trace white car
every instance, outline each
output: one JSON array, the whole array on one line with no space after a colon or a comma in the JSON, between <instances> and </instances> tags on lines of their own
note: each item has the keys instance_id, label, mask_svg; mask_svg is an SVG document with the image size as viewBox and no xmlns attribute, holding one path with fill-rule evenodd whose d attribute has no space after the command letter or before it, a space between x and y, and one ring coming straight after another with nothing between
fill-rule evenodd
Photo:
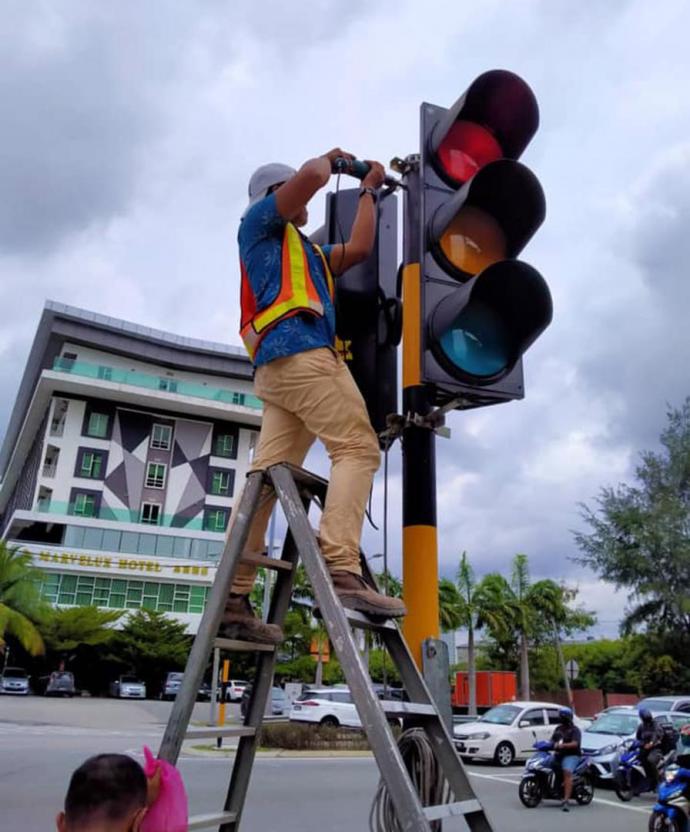
<instances>
[{"instance_id":1,"label":"white car","mask_svg":"<svg viewBox=\"0 0 690 832\"><path fill-rule=\"evenodd\" d=\"M559 704L550 702L518 702L503 703L492 708L475 721L458 724L453 729L455 746L462 758L468 760L474 758L494 761L498 766L509 766L516 759L529 757L534 753L533 746L537 740L550 740L559 720ZM582 723L575 717L577 726L582 728Z\"/></svg>"},{"instance_id":2,"label":"white car","mask_svg":"<svg viewBox=\"0 0 690 832\"><path fill-rule=\"evenodd\" d=\"M135 676L124 675L110 683L110 695L117 698L142 699L146 699L146 687L144 683Z\"/></svg>"},{"instance_id":3,"label":"white car","mask_svg":"<svg viewBox=\"0 0 690 832\"><path fill-rule=\"evenodd\" d=\"M340 725L356 728L361 728L361 723L355 706L351 698L349 690L341 688L327 688L325 689L313 689L301 694L295 701L291 709L289 719L293 721L316 723L336 727Z\"/></svg>"},{"instance_id":4,"label":"white car","mask_svg":"<svg viewBox=\"0 0 690 832\"><path fill-rule=\"evenodd\" d=\"M226 701L232 702L241 701L245 688L250 684L246 680L229 680L226 689Z\"/></svg>"}]
</instances>

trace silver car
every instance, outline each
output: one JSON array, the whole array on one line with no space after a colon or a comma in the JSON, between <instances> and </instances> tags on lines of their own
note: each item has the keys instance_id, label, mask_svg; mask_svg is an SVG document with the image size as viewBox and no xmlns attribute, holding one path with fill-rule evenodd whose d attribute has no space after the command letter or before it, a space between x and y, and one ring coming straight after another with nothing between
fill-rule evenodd
<instances>
[{"instance_id":1,"label":"silver car","mask_svg":"<svg viewBox=\"0 0 690 832\"><path fill-rule=\"evenodd\" d=\"M110 695L117 698L146 699L146 685L135 676L128 675L124 675L110 684Z\"/></svg>"},{"instance_id":2,"label":"silver car","mask_svg":"<svg viewBox=\"0 0 690 832\"><path fill-rule=\"evenodd\" d=\"M30 691L29 678L25 670L21 668L11 667L6 667L0 675L0 693L14 695L28 695Z\"/></svg>"},{"instance_id":3,"label":"silver car","mask_svg":"<svg viewBox=\"0 0 690 832\"><path fill-rule=\"evenodd\" d=\"M183 672L169 672L166 677L162 686L161 697L164 700L174 700L180 688L183 677Z\"/></svg>"},{"instance_id":4,"label":"silver car","mask_svg":"<svg viewBox=\"0 0 690 832\"><path fill-rule=\"evenodd\" d=\"M622 742L634 735L640 723L638 715L636 711L626 707L608 709L598 716L586 730L582 732L581 747L583 753L594 755L591 760L591 764L596 777L600 780L610 780L613 776L616 765L618 750Z\"/></svg>"},{"instance_id":5,"label":"silver car","mask_svg":"<svg viewBox=\"0 0 690 832\"><path fill-rule=\"evenodd\" d=\"M591 764L596 777L601 781L613 779L617 767L621 745L627 740L634 739L640 721L637 711L624 706L619 709L610 709L598 716L589 728L583 732L581 745L583 753L593 754ZM656 724L660 727L671 724L677 732L684 725L690 723L690 715L677 712L664 712L652 711Z\"/></svg>"}]
</instances>

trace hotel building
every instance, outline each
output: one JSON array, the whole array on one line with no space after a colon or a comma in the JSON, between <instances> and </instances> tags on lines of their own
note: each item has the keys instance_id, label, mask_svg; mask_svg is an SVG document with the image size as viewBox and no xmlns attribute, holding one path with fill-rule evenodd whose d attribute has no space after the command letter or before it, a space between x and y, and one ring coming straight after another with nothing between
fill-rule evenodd
<instances>
[{"instance_id":1,"label":"hotel building","mask_svg":"<svg viewBox=\"0 0 690 832\"><path fill-rule=\"evenodd\" d=\"M143 608L161 610L188 624L188 632L196 631L214 575L234 501L246 474L261 421L261 403L252 393L252 366L243 349L170 334L49 301L44 307L0 452L0 537L27 550L44 573L42 592L55 606L91 605L128 611Z\"/></svg>"}]
</instances>

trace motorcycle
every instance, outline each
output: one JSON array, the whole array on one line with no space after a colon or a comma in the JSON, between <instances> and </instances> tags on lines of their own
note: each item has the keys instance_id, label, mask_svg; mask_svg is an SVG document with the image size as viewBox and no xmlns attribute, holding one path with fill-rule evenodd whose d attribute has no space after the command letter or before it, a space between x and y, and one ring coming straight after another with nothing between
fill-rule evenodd
<instances>
[{"instance_id":1,"label":"motorcycle","mask_svg":"<svg viewBox=\"0 0 690 832\"><path fill-rule=\"evenodd\" d=\"M537 752L527 761L518 791L519 799L526 808L536 808L543 799L564 800L562 771L553 752L553 742L539 741L533 746ZM583 755L573 773L573 788L572 795L579 805L588 805L594 797L594 779L590 769L590 755Z\"/></svg>"},{"instance_id":2,"label":"motorcycle","mask_svg":"<svg viewBox=\"0 0 690 832\"><path fill-rule=\"evenodd\" d=\"M673 760L675 756L675 750L670 751L659 760L657 764L658 778L656 783L651 783L645 771L641 758L641 751L642 745L637 739L623 743L614 777L614 786L616 794L621 801L628 802L634 797L646 792L656 792L658 782L663 776L665 769Z\"/></svg>"},{"instance_id":3,"label":"motorcycle","mask_svg":"<svg viewBox=\"0 0 690 832\"><path fill-rule=\"evenodd\" d=\"M663 782L659 785L657 802L653 808L648 827L648 832L690 832L690 769L682 768L674 764L666 769Z\"/></svg>"}]
</instances>

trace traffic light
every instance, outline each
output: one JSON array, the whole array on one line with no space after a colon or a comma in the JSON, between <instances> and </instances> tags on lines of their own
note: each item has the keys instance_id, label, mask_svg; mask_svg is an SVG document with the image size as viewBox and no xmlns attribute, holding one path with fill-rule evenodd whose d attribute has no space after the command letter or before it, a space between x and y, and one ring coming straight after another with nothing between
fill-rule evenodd
<instances>
[{"instance_id":1,"label":"traffic light","mask_svg":"<svg viewBox=\"0 0 690 832\"><path fill-rule=\"evenodd\" d=\"M480 75L449 110L424 103L421 109L421 140L419 195L418 227L405 232L418 235L421 285L421 380L434 404L465 408L522 398L524 394L522 355L552 321L552 303L548 286L536 269L516 258L540 226L545 216L544 192L534 174L517 160L537 130L539 118L537 101L528 85L513 73L497 69Z\"/></svg>"},{"instance_id":2,"label":"traffic light","mask_svg":"<svg viewBox=\"0 0 690 832\"><path fill-rule=\"evenodd\" d=\"M376 244L369 258L336 278L336 312L337 346L344 357L364 398L373 427L378 434L387 427L386 416L398 413L397 349L401 335L401 305L397 295L397 198L390 194L377 203L378 219ZM359 188L330 193L327 198L325 227L317 233L316 242L337 244L348 240L359 203Z\"/></svg>"}]
</instances>

